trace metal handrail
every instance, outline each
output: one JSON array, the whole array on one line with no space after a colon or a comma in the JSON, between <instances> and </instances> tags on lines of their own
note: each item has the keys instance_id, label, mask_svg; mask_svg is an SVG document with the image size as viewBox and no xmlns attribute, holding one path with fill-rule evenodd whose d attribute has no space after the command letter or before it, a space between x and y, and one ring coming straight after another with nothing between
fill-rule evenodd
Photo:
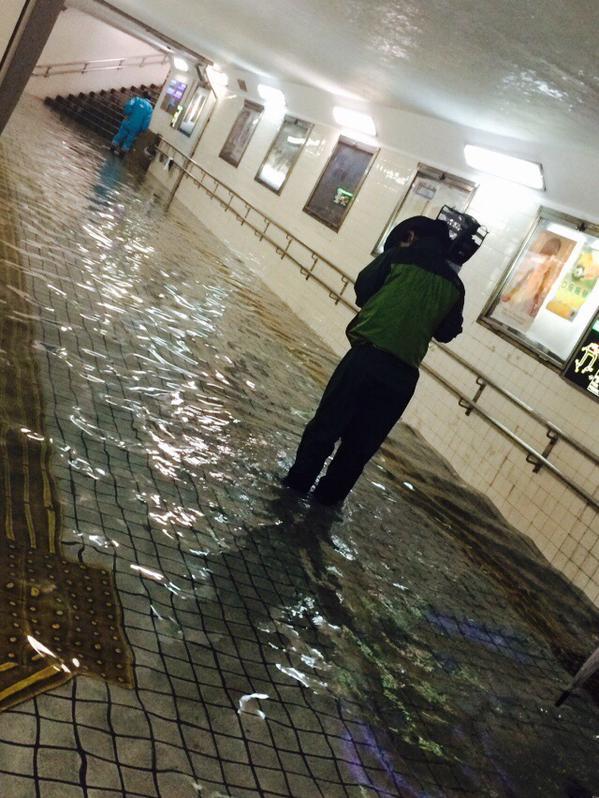
<instances>
[{"instance_id":1,"label":"metal handrail","mask_svg":"<svg viewBox=\"0 0 599 798\"><path fill-rule=\"evenodd\" d=\"M467 397L456 387L437 372L423 363L421 367L458 399L458 404L469 412L475 412L522 450L526 452L526 461L533 465L533 471L538 472L541 468L545 468L564 483L591 506L595 509L599 509L599 501L547 459L545 455L540 453L512 431L502 422L476 404L474 400Z\"/></svg>"},{"instance_id":2,"label":"metal handrail","mask_svg":"<svg viewBox=\"0 0 599 798\"><path fill-rule=\"evenodd\" d=\"M163 139L161 143L167 146L174 152L182 156L184 160L184 165L173 162L184 174L238 218L241 224L247 226L254 231L256 235L270 243L282 258L287 258L296 264L307 279L312 279L328 290L336 305L340 302L351 310L355 310L356 306L342 295L349 284L353 285L353 279L339 267L307 245L287 229L267 216L232 189L209 173L195 161L173 145ZM319 261L340 277L341 285L339 291L325 282L314 273ZM303 262L289 252L292 242L300 247L311 262ZM264 229L257 228L249 219L249 215L252 211L263 219ZM274 240L267 232L275 230L285 238L285 245ZM212 190L203 182L205 178L211 179L216 186ZM226 197L219 196L217 192L220 186L228 193ZM236 210L232 201L238 200L244 210ZM190 171L189 166L200 171L201 175L199 178ZM167 157L171 155L158 146L157 150Z\"/></svg>"},{"instance_id":3,"label":"metal handrail","mask_svg":"<svg viewBox=\"0 0 599 798\"><path fill-rule=\"evenodd\" d=\"M565 442L595 464L599 466L599 458L589 449L565 433L524 402L486 377L460 356L441 344L435 344L446 354L474 374L479 387L474 397L470 398L426 363L422 363L422 369L458 398L458 402L468 415L473 411L526 453L526 460L533 465L533 472L545 468L594 508L599 510L599 501L547 459L558 440ZM298 267L307 280L312 279L327 291L336 304L340 303L356 312L357 306L342 296L348 285L354 285L354 279L326 258L303 242L288 230L265 214L220 180L209 173L194 160L169 142L162 139L157 150L188 178L220 204L226 212L230 212L244 225L248 226L258 237L273 246L282 259L287 258ZM546 427L549 442L542 454L527 443L504 424L476 403L487 385L495 390L539 423ZM342 285L338 291L314 271L320 263L331 270L341 279ZM304 254L309 256L311 263L307 264L289 251L292 244L299 246ZM285 237L287 243L284 247L268 233L273 230L277 231ZM261 220L259 228L249 220L250 213L256 214ZM172 153L181 156L183 163L177 163ZM218 196L219 188L226 192L226 196ZM214 183L212 187L205 183L206 178ZM242 205L240 209L234 206L235 200ZM192 171L197 169L199 176Z\"/></svg>"},{"instance_id":4,"label":"metal handrail","mask_svg":"<svg viewBox=\"0 0 599 798\"><path fill-rule=\"evenodd\" d=\"M73 73L83 73L108 70L120 70L127 67L141 67L149 65L156 65L167 63L169 59L168 54L157 53L135 56L128 56L121 58L66 62L49 64L37 64L32 73L32 77L42 77L47 78L52 76Z\"/></svg>"},{"instance_id":5,"label":"metal handrail","mask_svg":"<svg viewBox=\"0 0 599 798\"><path fill-rule=\"evenodd\" d=\"M595 464L599 466L599 458L590 449L574 439L552 422L548 421L545 417L510 391L500 386L486 375L480 372L461 356L442 344L436 342L434 345L474 375L479 388L472 402L476 403L478 399L482 394L485 387L489 387L507 399L540 424L546 427L548 436L555 446L559 439L566 443Z\"/></svg>"}]
</instances>

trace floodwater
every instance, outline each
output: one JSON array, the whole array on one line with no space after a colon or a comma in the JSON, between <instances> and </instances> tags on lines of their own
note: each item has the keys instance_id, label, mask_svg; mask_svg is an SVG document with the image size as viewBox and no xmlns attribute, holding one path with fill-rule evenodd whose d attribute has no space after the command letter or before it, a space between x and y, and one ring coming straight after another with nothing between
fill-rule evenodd
<instances>
[{"instance_id":1,"label":"floodwater","mask_svg":"<svg viewBox=\"0 0 599 798\"><path fill-rule=\"evenodd\" d=\"M599 707L589 692L581 691L559 710L552 705L578 664L598 644L598 614L485 499L462 485L450 468L408 427L370 465L341 512L318 508L278 487L335 358L238 258L175 204L166 212L158 187L111 156L99 139L61 122L39 104L26 99L0 142L1 335L0 358L0 440L4 529L0 582L7 612L0 628L0 795L69 798L267 796L538 797L599 795Z\"/></svg>"}]
</instances>

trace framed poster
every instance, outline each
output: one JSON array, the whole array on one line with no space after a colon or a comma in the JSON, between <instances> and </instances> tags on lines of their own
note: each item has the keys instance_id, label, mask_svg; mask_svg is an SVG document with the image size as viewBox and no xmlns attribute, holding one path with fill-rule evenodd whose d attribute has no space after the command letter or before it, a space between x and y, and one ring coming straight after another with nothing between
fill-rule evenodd
<instances>
[{"instance_id":1,"label":"framed poster","mask_svg":"<svg viewBox=\"0 0 599 798\"><path fill-rule=\"evenodd\" d=\"M555 365L562 367L569 359L577 344L599 308L599 231L584 221L541 208L540 215L479 320Z\"/></svg>"},{"instance_id":2,"label":"framed poster","mask_svg":"<svg viewBox=\"0 0 599 798\"><path fill-rule=\"evenodd\" d=\"M356 142L341 136L335 148L303 210L337 232L343 222L371 166L378 149Z\"/></svg>"},{"instance_id":3,"label":"framed poster","mask_svg":"<svg viewBox=\"0 0 599 798\"><path fill-rule=\"evenodd\" d=\"M281 192L308 138L312 127L310 123L292 117L286 116L255 178L259 182L276 193Z\"/></svg>"},{"instance_id":4,"label":"framed poster","mask_svg":"<svg viewBox=\"0 0 599 798\"><path fill-rule=\"evenodd\" d=\"M161 109L172 115L176 112L187 89L187 83L180 81L176 79L172 79L167 86L161 105Z\"/></svg>"},{"instance_id":5,"label":"framed poster","mask_svg":"<svg viewBox=\"0 0 599 798\"><path fill-rule=\"evenodd\" d=\"M204 88L199 86L192 95L190 100L186 104L181 113L173 117L172 126L177 128L180 132L189 137L191 136L203 109L209 92Z\"/></svg>"},{"instance_id":6,"label":"framed poster","mask_svg":"<svg viewBox=\"0 0 599 798\"><path fill-rule=\"evenodd\" d=\"M475 183L454 175L449 174L423 164L419 164L417 171L407 190L401 199L376 243L372 253L378 256L383 250L384 243L391 230L400 222L415 215L423 215L434 219L445 204L461 212L466 211L477 187Z\"/></svg>"},{"instance_id":7,"label":"framed poster","mask_svg":"<svg viewBox=\"0 0 599 798\"><path fill-rule=\"evenodd\" d=\"M599 314L597 314L586 333L576 348L563 373L563 377L592 397L599 401Z\"/></svg>"},{"instance_id":8,"label":"framed poster","mask_svg":"<svg viewBox=\"0 0 599 798\"><path fill-rule=\"evenodd\" d=\"M592 296L596 284L599 278L599 250L585 244L580 251L578 257L573 263L562 279L555 294L547 306L548 310L563 318L574 321L578 313Z\"/></svg>"},{"instance_id":9,"label":"framed poster","mask_svg":"<svg viewBox=\"0 0 599 798\"><path fill-rule=\"evenodd\" d=\"M240 162L259 121L264 109L261 105L246 100L242 109L239 113L223 146L219 155L222 158L233 166L237 167Z\"/></svg>"}]
</instances>

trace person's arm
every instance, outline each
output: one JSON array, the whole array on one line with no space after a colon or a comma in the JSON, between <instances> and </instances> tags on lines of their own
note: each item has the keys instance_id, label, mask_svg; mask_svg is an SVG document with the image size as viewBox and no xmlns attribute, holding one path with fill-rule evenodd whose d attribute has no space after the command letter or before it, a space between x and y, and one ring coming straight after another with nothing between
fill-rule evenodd
<instances>
[{"instance_id":1,"label":"person's arm","mask_svg":"<svg viewBox=\"0 0 599 798\"><path fill-rule=\"evenodd\" d=\"M442 343L448 343L458 336L463 331L463 320L464 294L462 290L459 298L452 308L442 321L438 326L433 335L434 339Z\"/></svg>"},{"instance_id":2,"label":"person's arm","mask_svg":"<svg viewBox=\"0 0 599 798\"><path fill-rule=\"evenodd\" d=\"M127 102L123 108L123 112L126 117L130 116L133 110L134 106L134 98L130 98Z\"/></svg>"},{"instance_id":3,"label":"person's arm","mask_svg":"<svg viewBox=\"0 0 599 798\"><path fill-rule=\"evenodd\" d=\"M375 294L380 290L388 276L392 263L389 253L381 253L368 265L360 272L355 282L356 304L361 308Z\"/></svg>"}]
</instances>

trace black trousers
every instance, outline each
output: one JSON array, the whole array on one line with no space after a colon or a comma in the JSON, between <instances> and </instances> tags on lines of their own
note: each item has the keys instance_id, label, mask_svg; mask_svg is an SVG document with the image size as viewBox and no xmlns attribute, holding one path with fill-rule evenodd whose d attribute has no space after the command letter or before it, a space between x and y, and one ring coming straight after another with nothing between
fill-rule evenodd
<instances>
[{"instance_id":1,"label":"black trousers","mask_svg":"<svg viewBox=\"0 0 599 798\"><path fill-rule=\"evenodd\" d=\"M349 350L335 370L325 390L314 417L305 428L294 463L285 480L288 485L306 492L316 480L326 460L340 439L340 445L325 474L319 482L316 491L318 497L330 503L344 499L351 490L366 464L378 449L402 414L413 395L419 376L418 370L402 362L388 353L369 345L358 345Z\"/></svg>"}]
</instances>

